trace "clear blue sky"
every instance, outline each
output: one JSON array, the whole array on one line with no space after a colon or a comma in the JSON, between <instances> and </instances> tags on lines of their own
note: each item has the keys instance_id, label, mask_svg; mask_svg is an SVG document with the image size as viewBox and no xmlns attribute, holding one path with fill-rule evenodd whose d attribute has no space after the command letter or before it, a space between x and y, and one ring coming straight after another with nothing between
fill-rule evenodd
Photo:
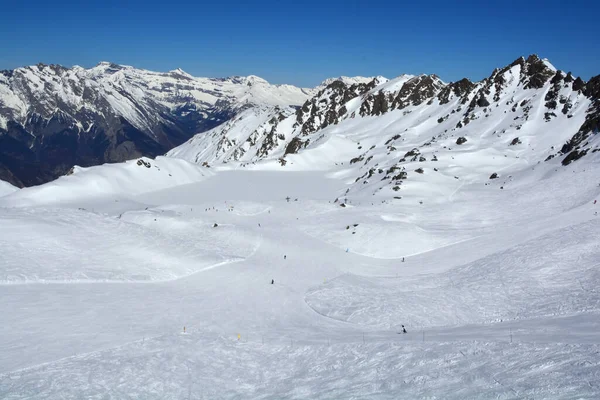
<instances>
[{"instance_id":1,"label":"clear blue sky","mask_svg":"<svg viewBox=\"0 0 600 400\"><path fill-rule=\"evenodd\" d=\"M494 68L506 65L521 55L535 53L550 60L557 68L573 72L586 80L600 73L600 1L530 1L459 1L418 1L403 5L401 1L348 0L344 1L311 0L293 1L176 1L50 1L44 0L16 1L4 0L0 6L0 70L39 63L92 66L103 60L158 71L180 68L196 76L258 75L274 83L288 83L304 86L314 86L327 77L343 75L383 76L392 77L402 74L437 73L443 80L452 81L465 77L478 80L488 76Z\"/></svg>"}]
</instances>

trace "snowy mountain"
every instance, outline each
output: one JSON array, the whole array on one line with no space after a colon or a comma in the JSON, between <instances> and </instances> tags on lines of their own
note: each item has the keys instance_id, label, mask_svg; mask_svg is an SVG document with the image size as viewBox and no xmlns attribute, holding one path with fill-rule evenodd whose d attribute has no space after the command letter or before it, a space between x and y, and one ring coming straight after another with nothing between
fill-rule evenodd
<instances>
[{"instance_id":1,"label":"snowy mountain","mask_svg":"<svg viewBox=\"0 0 600 400\"><path fill-rule=\"evenodd\" d=\"M222 79L196 78L179 69L164 73L154 72L103 62L88 70L80 67L67 68L57 65L37 65L0 72L0 178L18 186L39 184L63 175L75 165L88 166L109 162L117 162L141 156L154 156L162 154L196 134L219 125L246 108L257 106L281 106L300 105L315 92L288 85L272 85L263 79L255 76L226 78Z\"/></svg>"},{"instance_id":2,"label":"snowy mountain","mask_svg":"<svg viewBox=\"0 0 600 400\"><path fill-rule=\"evenodd\" d=\"M170 151L167 155L202 164L215 165L226 163L247 166L277 163L286 169L328 169L335 165L346 165L345 176L355 184L347 189L347 194L365 191L398 197L403 183L430 181L453 185L455 180L466 181L496 179L503 183L514 173L541 163L566 166L579 158L600 151L600 75L587 82L558 70L547 60L532 55L527 58L522 57L502 68L495 69L489 77L479 82L472 82L466 79L446 84L435 75L403 75L391 80L380 77L368 81L334 80L295 111L288 108L250 109L224 124L196 136L184 144Z\"/></svg>"},{"instance_id":3,"label":"snowy mountain","mask_svg":"<svg viewBox=\"0 0 600 400\"><path fill-rule=\"evenodd\" d=\"M168 157L146 158L73 169L55 181L18 190L0 183L0 268L0 330L0 398L21 399L94 397L160 399L203 398L296 398L599 399L600 343L600 226L599 77L586 82L556 70L549 62L532 56L499 69L480 82L465 80L447 84L434 75L403 75L391 80L379 77L366 81L331 81L297 108L284 104L231 105L235 116L170 152ZM260 86L258 78L245 78Z\"/></svg>"}]
</instances>

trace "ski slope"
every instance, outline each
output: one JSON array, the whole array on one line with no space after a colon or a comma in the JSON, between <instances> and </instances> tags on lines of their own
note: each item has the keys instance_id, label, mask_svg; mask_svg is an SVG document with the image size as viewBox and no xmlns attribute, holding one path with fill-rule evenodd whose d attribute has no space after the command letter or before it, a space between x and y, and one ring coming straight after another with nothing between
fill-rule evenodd
<instances>
[{"instance_id":1,"label":"ski slope","mask_svg":"<svg viewBox=\"0 0 600 400\"><path fill-rule=\"evenodd\" d=\"M405 190L402 201L383 200L366 191L357 191L345 208L338 202L350 184L343 164L283 171L266 162L251 168L205 168L172 158L159 158L148 168L135 162L89 168L40 187L24 189L0 198L0 398L360 398L519 398L591 399L600 397L600 223L598 209L600 166L590 157L560 170L549 164L515 172L505 191L481 181L426 181ZM309 152L295 156L299 166L314 156ZM404 324L409 333L397 335Z\"/></svg>"}]
</instances>

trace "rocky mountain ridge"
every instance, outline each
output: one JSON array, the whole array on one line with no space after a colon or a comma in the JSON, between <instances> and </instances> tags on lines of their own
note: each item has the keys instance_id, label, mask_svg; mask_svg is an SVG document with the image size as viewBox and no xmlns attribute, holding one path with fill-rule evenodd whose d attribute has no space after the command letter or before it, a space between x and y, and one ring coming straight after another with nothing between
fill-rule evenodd
<instances>
[{"instance_id":1,"label":"rocky mountain ridge","mask_svg":"<svg viewBox=\"0 0 600 400\"><path fill-rule=\"evenodd\" d=\"M586 155L600 151L598 131L600 126L600 75L587 82L557 69L545 59L532 55L519 58L505 67L495 69L488 78L476 83L466 79L446 84L435 75L403 75L395 79L375 78L367 83L333 81L296 110L276 109L248 110L229 122L195 137L187 143L170 151L169 155L208 165L238 163L243 166L271 160L289 169L300 163L308 169L307 158L314 165L320 165L311 154L325 154L325 147L331 163L351 165L353 180L375 193L387 186L397 192L408 176L431 172L441 173L435 163L442 158L454 159L489 156L495 159L506 158L496 169L514 170L518 166L548 162L566 165ZM459 169L465 175L474 167L466 163ZM494 170L483 172L481 176L503 176ZM456 173L445 171L451 179L460 179ZM330 145L342 137L346 144ZM354 150L347 150L347 142L353 143Z\"/></svg>"}]
</instances>

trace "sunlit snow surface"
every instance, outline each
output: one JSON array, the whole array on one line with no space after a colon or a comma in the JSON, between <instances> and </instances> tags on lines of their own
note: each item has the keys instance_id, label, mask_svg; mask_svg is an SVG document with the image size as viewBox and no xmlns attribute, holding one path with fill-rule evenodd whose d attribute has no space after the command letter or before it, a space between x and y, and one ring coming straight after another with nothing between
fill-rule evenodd
<instances>
[{"instance_id":1,"label":"sunlit snow surface","mask_svg":"<svg viewBox=\"0 0 600 400\"><path fill-rule=\"evenodd\" d=\"M150 167L132 162L76 170L74 174L42 186L20 190L0 199L0 398L142 398L146 399L221 398L430 398L444 399L599 398L600 390L600 217L594 214L600 209L600 166L593 157L563 168L550 165L515 172L505 190L475 178L467 182L423 180L407 183L402 200L382 199L367 192L355 194L346 208L334 202L348 187L344 166L305 168L319 148L295 157L296 171L284 171L266 162L250 170L204 168L175 159L144 160ZM409 333L398 334L403 323Z\"/></svg>"}]
</instances>

